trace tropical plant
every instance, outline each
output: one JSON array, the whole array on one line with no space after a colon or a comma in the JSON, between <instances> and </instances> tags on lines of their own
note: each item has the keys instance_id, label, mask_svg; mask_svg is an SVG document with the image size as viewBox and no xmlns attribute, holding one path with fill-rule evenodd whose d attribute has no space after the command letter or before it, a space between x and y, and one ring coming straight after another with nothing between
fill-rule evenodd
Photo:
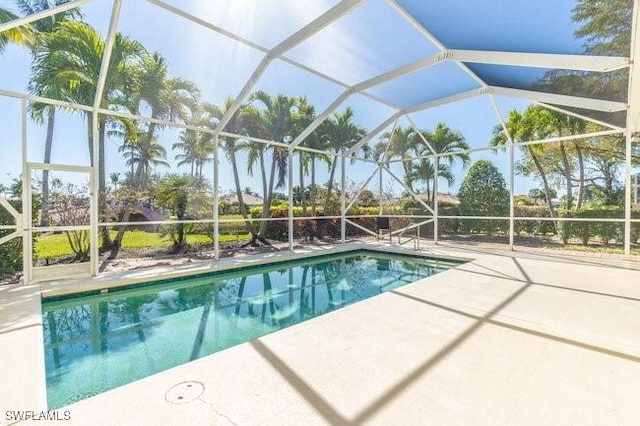
<instances>
[{"instance_id":1,"label":"tropical plant","mask_svg":"<svg viewBox=\"0 0 640 426\"><path fill-rule=\"evenodd\" d=\"M72 183L64 184L58 179L52 179L51 196L50 204L52 209L56 211L57 218L57 225L68 226L89 225L90 219L89 198L88 200L89 189L87 185L82 186L78 186ZM90 248L90 244L89 231L83 230L71 230L65 232L69 246L75 254L77 260L83 261L88 259Z\"/></svg>"},{"instance_id":2,"label":"tropical plant","mask_svg":"<svg viewBox=\"0 0 640 426\"><path fill-rule=\"evenodd\" d=\"M412 169L408 176L410 182L417 180L425 182L427 193L429 203L433 204L436 198L435 189L435 165L431 163L436 161L429 158L423 158L435 153L440 155L438 163L438 177L445 179L449 185L453 185L456 179L450 167L457 161L461 161L464 170L468 165L470 160L468 152L469 147L463 134L459 131L452 129L442 122L439 122L436 126L435 130L420 130L422 137L415 140L417 145L414 149L418 154L420 160L418 164L412 164ZM433 186L434 191L430 191Z\"/></svg>"},{"instance_id":3,"label":"tropical plant","mask_svg":"<svg viewBox=\"0 0 640 426\"><path fill-rule=\"evenodd\" d=\"M156 190L156 201L158 205L170 208L178 221L184 221L189 203L193 193L200 192L203 185L201 181L191 176L172 174L161 180ZM176 230L177 236L174 241L174 250L178 251L186 245L185 223L176 223Z\"/></svg>"},{"instance_id":4,"label":"tropical plant","mask_svg":"<svg viewBox=\"0 0 640 426\"><path fill-rule=\"evenodd\" d=\"M348 106L344 111L335 113L323 123L322 130L323 134L327 141L325 150L330 153L331 158L330 163L330 171L329 178L327 182L327 190L324 201L323 212L326 215L329 211L329 204L334 184L336 168L340 159L339 155L344 154L366 135L366 130L362 127L354 123L354 111ZM363 152L368 153L368 146L364 145L362 149Z\"/></svg>"},{"instance_id":5,"label":"tropical plant","mask_svg":"<svg viewBox=\"0 0 640 426\"><path fill-rule=\"evenodd\" d=\"M53 32L58 24L70 20L79 19L83 16L78 7L37 20L30 25L34 33L34 39L30 44L34 52L40 49L39 36L43 34L49 34ZM53 140L53 133L55 122L56 106L36 102L29 104L30 113L33 120L38 123L43 123L46 117L47 127L43 163L50 164ZM22 16L27 16L43 12L54 7L68 3L71 0L17 0L16 4ZM49 221L48 214L49 208L48 204L49 198L49 170L42 170L42 202L40 218L40 226L47 226ZM29 84L29 91L38 96L58 99L60 90L55 84L37 85L32 80Z\"/></svg>"},{"instance_id":6,"label":"tropical plant","mask_svg":"<svg viewBox=\"0 0 640 426\"><path fill-rule=\"evenodd\" d=\"M148 134L143 129L139 129L136 133L125 132L125 143L118 149L127 160L126 165L136 170L134 176L134 183L136 188L143 191L149 187L149 180L154 168L161 166L169 167L169 163L165 161L167 152L165 148L159 144L155 136L148 144L147 139Z\"/></svg>"},{"instance_id":7,"label":"tropical plant","mask_svg":"<svg viewBox=\"0 0 640 426\"><path fill-rule=\"evenodd\" d=\"M301 133L304 129L308 127L315 118L315 108L307 101L306 97L300 97L296 108L293 115L292 126L292 135L296 136ZM308 151L298 151L298 164L299 168L298 172L300 191L300 201L305 217L307 214L307 198L305 189L304 176L309 172L309 166L313 159ZM313 209L314 213L315 216L315 209Z\"/></svg>"},{"instance_id":8,"label":"tropical plant","mask_svg":"<svg viewBox=\"0 0 640 426\"><path fill-rule=\"evenodd\" d=\"M219 137L222 149L231 163L235 190L238 201L240 213L243 217L245 229L252 236L250 244L254 245L257 243L258 237L248 216L248 212L243 198L244 192L242 189L240 181L237 156L238 152L249 149L250 144L246 141L239 138L224 136ZM227 129L231 132L237 134L242 135L251 133L259 135L263 122L261 113L258 109L251 105L245 105L238 110L232 117L227 125ZM206 104L202 107L208 113L212 120L220 120L226 113L234 102L233 98L227 98L222 106L218 106L210 104ZM263 157L261 157L261 165L263 181L263 188L266 182ZM248 169L252 171L252 159L248 163ZM263 144L254 144L260 145L264 148Z\"/></svg>"},{"instance_id":9,"label":"tropical plant","mask_svg":"<svg viewBox=\"0 0 640 426\"><path fill-rule=\"evenodd\" d=\"M281 143L288 143L293 139L292 135L294 114L300 99L289 97L282 95L272 96L263 91L257 91L252 94L250 100L257 103L263 107L261 116L263 120L263 128L268 139ZM266 191L263 194L264 201L263 210L268 212L268 206L270 206L274 190L283 186L288 172L288 165L289 153L288 149L280 145L274 145L269 147L271 154L271 163ZM262 220L258 235L263 238L266 232L267 222ZM264 156L264 152L258 154Z\"/></svg>"},{"instance_id":10,"label":"tropical plant","mask_svg":"<svg viewBox=\"0 0 640 426\"><path fill-rule=\"evenodd\" d=\"M516 110L510 111L507 121L505 122L506 132L504 127L500 123L494 127L493 134L491 141L491 146L497 149L505 150L510 142L510 138L514 142L525 142L542 138L538 129L538 119L540 111L542 107L536 105L528 107L523 114ZM554 218L555 214L552 201L553 197L553 191L550 184L547 172L543 165L543 159L546 155L545 150L546 146L542 144L534 145L522 145L520 148L525 158L525 162L529 161L535 164L533 168L542 182L545 195L546 201L551 217ZM524 168L524 173L527 174L531 168Z\"/></svg>"},{"instance_id":11,"label":"tropical plant","mask_svg":"<svg viewBox=\"0 0 640 426\"><path fill-rule=\"evenodd\" d=\"M137 107L135 112L139 112L140 108L145 104L151 111L150 117L154 120L173 121L178 120L184 123L193 116L192 112L198 108L199 89L193 82L180 78L169 78L166 60L157 52L143 54L140 64L140 74L137 95ZM147 126L146 137L139 141L141 157L136 170L136 177L142 184L145 180L144 176L146 166L149 161L143 157L146 153L151 154L157 151L154 141L156 137L155 130L160 126L154 121L150 121ZM200 172L204 160L200 160ZM196 154L195 163L200 158Z\"/></svg>"},{"instance_id":12,"label":"tropical plant","mask_svg":"<svg viewBox=\"0 0 640 426\"><path fill-rule=\"evenodd\" d=\"M0 32L0 54L2 54L8 43L12 42L21 45L28 45L32 43L33 39L33 30L31 26L22 26L5 31ZM0 8L0 24L6 23L18 19L17 15L7 9Z\"/></svg>"},{"instance_id":13,"label":"tropical plant","mask_svg":"<svg viewBox=\"0 0 640 426\"><path fill-rule=\"evenodd\" d=\"M386 163L395 158L402 160L402 164L404 171L405 184L413 192L413 186L411 178L414 158L418 157L423 153L422 142L419 136L412 127L407 127L397 126L390 132L386 132L381 135L379 143L374 148L374 156L380 163Z\"/></svg>"},{"instance_id":14,"label":"tropical plant","mask_svg":"<svg viewBox=\"0 0 640 426\"><path fill-rule=\"evenodd\" d=\"M97 100L95 98L98 93L98 85L105 45L105 40L88 24L76 21L66 21L58 24L52 33L39 36L40 45L34 55L32 84L35 91L44 90L51 85L59 89L59 97L63 100L92 107L95 101L100 108L126 108L130 110L136 105L136 95L139 82L139 64L146 51L140 43L118 33L115 37L101 98ZM107 209L105 193L106 184L105 161L100 161L98 165L99 208L103 221ZM101 159L105 159L105 147L106 125L109 120L114 120L113 116L101 115L98 118L98 152ZM89 148L92 153L94 144L92 120L93 112L83 112L86 116ZM108 230L105 226L102 237L104 246L112 245Z\"/></svg>"}]
</instances>

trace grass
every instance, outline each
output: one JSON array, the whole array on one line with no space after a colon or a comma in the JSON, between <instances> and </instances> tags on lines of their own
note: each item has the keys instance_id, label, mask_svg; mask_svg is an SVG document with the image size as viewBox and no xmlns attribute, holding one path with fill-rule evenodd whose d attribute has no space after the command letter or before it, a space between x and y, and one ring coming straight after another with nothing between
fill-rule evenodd
<instances>
[{"instance_id":1,"label":"grass","mask_svg":"<svg viewBox=\"0 0 640 426\"><path fill-rule=\"evenodd\" d=\"M42 236L37 239L36 246L36 254L38 259L47 259L73 255L65 233L61 233ZM173 243L169 237L161 238L158 233L135 230L125 232L122 244L123 249L138 249L145 248L170 247ZM210 236L205 234L189 234L187 237L187 244L207 244L212 243ZM247 240L251 236L248 234L239 234L238 236L234 235L220 235L220 243L223 243ZM110 231L111 237L115 238L117 231Z\"/></svg>"}]
</instances>

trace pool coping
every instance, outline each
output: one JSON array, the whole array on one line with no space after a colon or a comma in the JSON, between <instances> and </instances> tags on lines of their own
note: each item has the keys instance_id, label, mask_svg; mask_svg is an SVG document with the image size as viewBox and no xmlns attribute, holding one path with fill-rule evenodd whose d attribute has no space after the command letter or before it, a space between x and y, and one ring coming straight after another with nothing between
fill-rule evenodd
<instances>
[{"instance_id":1,"label":"pool coping","mask_svg":"<svg viewBox=\"0 0 640 426\"><path fill-rule=\"evenodd\" d=\"M169 279L182 279L237 269L247 266L251 267L266 266L271 264L295 260L300 260L310 256L317 257L355 251L363 250L418 257L426 257L456 263L473 261L475 258L451 256L426 249L418 251L402 247L383 244L374 244L363 247L363 243L346 243L341 245L331 246L320 246L308 249L297 249L293 251L286 251L270 253L254 254L241 257L224 258L217 261L199 261L184 265L171 265L167 267L155 266L133 270L101 274L96 277L82 278L71 280L58 280L39 283L41 298L48 299L71 297L75 295L92 294L121 287L128 287L135 288L135 284L152 285Z\"/></svg>"}]
</instances>

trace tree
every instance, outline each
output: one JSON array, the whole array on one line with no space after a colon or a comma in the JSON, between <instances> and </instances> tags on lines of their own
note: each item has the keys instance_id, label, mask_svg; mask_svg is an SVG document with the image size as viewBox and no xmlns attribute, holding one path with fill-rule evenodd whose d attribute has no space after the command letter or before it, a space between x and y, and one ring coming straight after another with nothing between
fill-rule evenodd
<instances>
[{"instance_id":1,"label":"tree","mask_svg":"<svg viewBox=\"0 0 640 426\"><path fill-rule=\"evenodd\" d=\"M31 26L21 26L7 31L0 32L0 53L1 55L9 42L15 43L21 45L29 45L33 40L33 31ZM6 23L19 18L18 16L6 9L0 8L0 24Z\"/></svg>"},{"instance_id":2,"label":"tree","mask_svg":"<svg viewBox=\"0 0 640 426\"><path fill-rule=\"evenodd\" d=\"M39 123L44 122L46 114L47 127L43 163L50 164L55 120L56 106L39 103L31 103L29 107L32 119ZM74 8L35 21L31 26L35 33L35 42L31 43L33 51L37 51L41 45L38 41L38 35L51 34L59 23L75 19L80 19L82 15L79 8ZM27 16L42 12L54 7L68 3L71 0L20 0L16 2L21 14ZM42 202L40 220L41 226L48 226L49 176L49 170L42 170ZM53 83L45 85L37 85L32 79L29 85L29 90L37 96L53 98L59 98L60 92L60 87Z\"/></svg>"},{"instance_id":3,"label":"tree","mask_svg":"<svg viewBox=\"0 0 640 426\"><path fill-rule=\"evenodd\" d=\"M412 163L412 169L409 177L412 183L419 182L424 182L426 187L427 201L428 203L432 203L435 199L435 185L433 188L433 192L431 185L435 179L435 167L433 161L428 158L422 158L416 163ZM438 164L438 177L446 180L451 187L455 182L455 177L453 174L449 165L440 161Z\"/></svg>"},{"instance_id":4,"label":"tree","mask_svg":"<svg viewBox=\"0 0 640 426\"><path fill-rule=\"evenodd\" d=\"M617 56L626 57L630 56L631 36L631 30L633 19L633 0L578 0L573 10L572 20L578 25L578 29L574 32L575 37L582 40L586 54L606 56ZM581 71L554 70L548 72L534 85L535 89L557 93L616 100L626 102L627 98L629 73L627 68L603 73L597 73ZM625 127L625 112L606 113L590 110L582 110L578 112L600 120Z\"/></svg>"},{"instance_id":5,"label":"tree","mask_svg":"<svg viewBox=\"0 0 640 426\"><path fill-rule=\"evenodd\" d=\"M630 50L631 34L631 26L633 19L633 0L579 0L573 10L573 20L581 25L574 35L584 40L584 46L587 52L594 55L608 55L627 56Z\"/></svg>"},{"instance_id":6,"label":"tree","mask_svg":"<svg viewBox=\"0 0 640 426\"><path fill-rule=\"evenodd\" d=\"M131 132L125 134L125 143L118 149L127 160L126 165L136 169L133 179L134 186L140 190L146 190L149 186L149 180L154 168L160 166L170 167L166 160L166 149L160 145L155 137L149 142L147 138L148 134L143 129L139 129L136 133Z\"/></svg>"},{"instance_id":7,"label":"tree","mask_svg":"<svg viewBox=\"0 0 640 426\"><path fill-rule=\"evenodd\" d=\"M464 169L468 166L470 159L468 152L469 147L464 136L460 131L452 129L442 122L438 122L436 126L435 130L420 130L421 134L428 143L428 145L420 138L416 139L417 148L414 148L420 157L428 156L434 153L439 154L448 154L441 157L438 163L438 176L446 180L449 185L453 185L455 178L451 170L451 166L457 161L461 161ZM408 177L411 182L417 180L425 182L427 189L427 194L429 203L433 204L436 198L435 190L431 191L432 183L435 179L435 167L431 159L425 158L421 158L417 164L413 164L412 169ZM435 189L435 183L432 187Z\"/></svg>"},{"instance_id":8,"label":"tree","mask_svg":"<svg viewBox=\"0 0 640 426\"><path fill-rule=\"evenodd\" d=\"M299 99L282 95L272 96L263 91L257 91L251 95L251 102L257 102L263 106L261 114L263 121L263 128L268 139L281 143L289 143L292 139L292 134L294 115ZM274 190L284 186L288 170L288 149L282 146L270 146L271 154L271 165L268 182L263 197L263 219L268 217L272 198ZM262 220L258 236L264 238L266 234L267 221ZM263 162L264 151L259 151Z\"/></svg>"},{"instance_id":9,"label":"tree","mask_svg":"<svg viewBox=\"0 0 640 426\"><path fill-rule=\"evenodd\" d=\"M534 188L529 191L528 196L536 202L536 204L542 203L546 203L546 198L547 196L544 190L539 188ZM556 198L558 193L554 190L552 188L550 194L552 198Z\"/></svg>"},{"instance_id":10,"label":"tree","mask_svg":"<svg viewBox=\"0 0 640 426\"><path fill-rule=\"evenodd\" d=\"M471 166L461 185L458 195L460 200L459 211L461 216L505 216L509 214L510 195L506 187L505 179L498 169L489 160L479 160ZM479 229L490 230L495 228L487 225L488 221L478 221L477 225L473 226L474 229Z\"/></svg>"},{"instance_id":11,"label":"tree","mask_svg":"<svg viewBox=\"0 0 640 426\"><path fill-rule=\"evenodd\" d=\"M249 244L256 245L258 240L258 235L255 231L251 222L248 217L247 207L243 198L244 193L241 186L238 166L237 153L244 150L249 150L250 144L246 141L236 138L224 136L219 136L221 147L231 164L236 195L238 200L239 209L243 219L246 231L251 234L252 238ZM260 132L263 123L260 110L251 105L245 105L238 110L233 116L227 125L228 130L237 134L246 134ZM212 120L220 120L226 113L234 102L234 98L227 98L222 106L218 106L210 104L206 104L202 107L208 113ZM263 188L263 196L266 192L266 176L264 165L263 157L261 157L261 164ZM252 167L251 157L247 167L250 171ZM261 145L264 150L263 144L254 144ZM266 244L266 239L262 241ZM263 218L265 213L263 210ZM259 154L262 155L263 151Z\"/></svg>"},{"instance_id":12,"label":"tree","mask_svg":"<svg viewBox=\"0 0 640 426\"><path fill-rule=\"evenodd\" d=\"M586 127L585 121L563 113L542 108L538 108L535 110L538 115L537 125L538 131L543 137L560 137L583 133ZM565 180L567 205L567 209L572 209L573 204L572 185L573 187L572 168L572 163L566 142L560 141L557 146L560 154L560 165L559 170ZM573 142L573 146L578 160L579 176L579 192L577 206L581 208L584 188L584 159L582 153L580 142Z\"/></svg>"},{"instance_id":13,"label":"tree","mask_svg":"<svg viewBox=\"0 0 640 426\"><path fill-rule=\"evenodd\" d=\"M187 209L192 193L201 191L202 181L187 175L182 175L172 174L161 180L156 191L156 201L159 205L171 208L178 221L184 221ZM186 245L185 228L185 223L178 223L176 226L177 236L174 240L174 250L178 251Z\"/></svg>"},{"instance_id":14,"label":"tree","mask_svg":"<svg viewBox=\"0 0 640 426\"><path fill-rule=\"evenodd\" d=\"M90 220L89 198L88 200L89 189L87 185L81 186L74 185L73 183L64 184L58 179L53 179L51 187L51 206L57 213L58 218L57 225L66 226L89 225ZM75 254L76 260L83 261L88 259L90 248L90 244L89 231L83 230L72 230L70 231L65 231L70 248Z\"/></svg>"},{"instance_id":15,"label":"tree","mask_svg":"<svg viewBox=\"0 0 640 426\"><path fill-rule=\"evenodd\" d=\"M88 24L75 21L66 21L58 24L51 34L41 35L39 48L34 55L32 80L34 87L46 88L51 85L59 88L59 96L62 100L93 107L97 91L99 78L106 41ZM97 103L102 108L135 108L139 82L139 64L146 51L140 43L116 33L101 99ZM98 150L100 161L98 165L99 209L103 221L107 208L105 193L106 186L105 157L105 139L107 122L115 118L101 114L98 118ZM93 112L85 111L89 149L92 153L94 143L92 122ZM112 245L107 226L102 229L103 246L108 247ZM93 165L93 155L90 161Z\"/></svg>"},{"instance_id":16,"label":"tree","mask_svg":"<svg viewBox=\"0 0 640 426\"><path fill-rule=\"evenodd\" d=\"M178 120L185 122L192 116L191 112L197 108L198 104L199 90L195 84L182 78L169 78L166 61L157 51L151 54L146 53L142 55L142 59L140 63L140 76L137 96L138 104L134 112L138 113L142 104L146 104L151 111L151 118L155 120L173 121ZM159 125L152 121L147 126L146 136L138 141L141 157L136 172L139 181L143 183L144 179L145 166L148 161L144 157L144 153L151 153L158 150L154 146L155 132ZM196 150L195 162L199 163L200 173L207 156L203 159ZM196 148L200 147L197 143Z\"/></svg>"},{"instance_id":17,"label":"tree","mask_svg":"<svg viewBox=\"0 0 640 426\"><path fill-rule=\"evenodd\" d=\"M293 113L292 128L292 134L296 136L301 133L304 129L308 127L315 118L315 108L307 101L306 97L299 97L297 107ZM303 151L298 151L299 179L299 185L300 203L302 207L304 216L307 216L307 198L305 189L304 176L307 174L309 166L313 159L310 152ZM315 217L315 208L312 208L313 213Z\"/></svg>"},{"instance_id":18,"label":"tree","mask_svg":"<svg viewBox=\"0 0 640 426\"><path fill-rule=\"evenodd\" d=\"M380 141L374 149L374 157L381 162L386 163L395 158L401 159L405 176L405 182L411 191L413 191L413 184L411 178L414 158L420 156L422 150L421 145L422 142L415 130L411 127L396 126L392 132L386 132L381 135Z\"/></svg>"},{"instance_id":19,"label":"tree","mask_svg":"<svg viewBox=\"0 0 640 426\"><path fill-rule=\"evenodd\" d=\"M508 118L505 124L506 131L500 123L494 127L493 134L491 141L491 146L497 149L506 149L510 142L509 137L515 142L526 142L537 139L541 139L538 122L540 113L542 107L535 105L530 106L522 113L516 110L510 111ZM541 158L545 156L546 143L545 144L529 145L519 147L523 152L526 161L530 161L534 164L533 168L536 172L542 182L547 204L551 217L555 219L555 214L552 200L554 197L552 195L553 191L550 185L546 170L543 165ZM531 168L526 168L525 173L526 175Z\"/></svg>"},{"instance_id":20,"label":"tree","mask_svg":"<svg viewBox=\"0 0 640 426\"><path fill-rule=\"evenodd\" d=\"M338 112L324 122L321 131L328 142L325 149L332 152L330 167L330 175L327 184L327 191L324 202L323 210L323 214L327 215L329 208L329 204L334 184L336 167L340 158L338 154L344 154L361 139L366 135L366 130L353 122L354 116L353 110L348 106L343 112ZM362 150L367 153L367 147L363 147Z\"/></svg>"}]
</instances>

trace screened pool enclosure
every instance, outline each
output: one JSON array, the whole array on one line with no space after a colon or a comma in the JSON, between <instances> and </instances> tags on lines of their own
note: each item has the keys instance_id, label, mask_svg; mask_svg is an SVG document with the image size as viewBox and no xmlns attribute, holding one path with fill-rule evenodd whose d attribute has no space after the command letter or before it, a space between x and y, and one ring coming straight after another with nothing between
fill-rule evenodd
<instances>
[{"instance_id":1,"label":"screened pool enclosure","mask_svg":"<svg viewBox=\"0 0 640 426\"><path fill-rule=\"evenodd\" d=\"M637 256L640 233L639 183L640 169L640 70L635 64L638 2L620 1L608 6L587 0L422 2L418 0L218 1L138 0L4 1L0 6L0 113L2 117L0 168L0 248L3 252L1 277L30 282L145 266L176 258L212 259L275 247L286 250L317 241L334 244L378 238L384 223L386 241L406 245L449 241L611 252Z\"/></svg>"}]
</instances>

